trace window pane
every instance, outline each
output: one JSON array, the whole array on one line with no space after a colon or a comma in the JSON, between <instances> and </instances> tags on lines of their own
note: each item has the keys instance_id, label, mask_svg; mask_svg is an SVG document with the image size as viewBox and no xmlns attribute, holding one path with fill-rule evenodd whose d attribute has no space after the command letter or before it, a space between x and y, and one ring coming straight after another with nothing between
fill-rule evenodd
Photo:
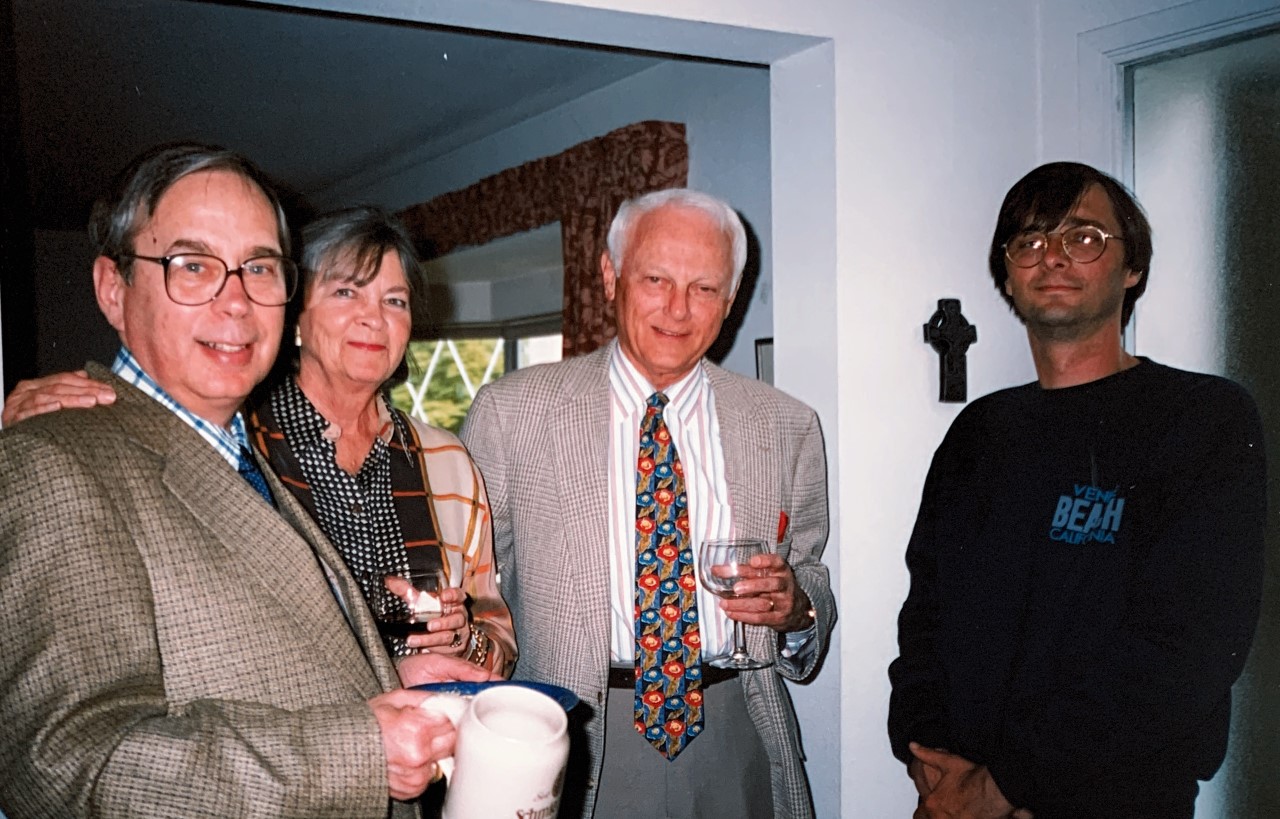
<instances>
[{"instance_id":1,"label":"window pane","mask_svg":"<svg viewBox=\"0 0 1280 819\"><path fill-rule=\"evenodd\" d=\"M410 342L408 352L410 373L407 381L392 390L392 401L394 406L433 425L455 432L459 430L476 392L483 385L496 379L504 373L504 341L500 338L458 338ZM519 338L515 341L517 366L522 367L561 360L562 336L556 333Z\"/></svg>"},{"instance_id":2,"label":"window pane","mask_svg":"<svg viewBox=\"0 0 1280 819\"><path fill-rule=\"evenodd\" d=\"M447 339L411 342L409 346L410 374L406 383L398 386L392 392L393 405L434 425L457 433L478 387L503 375L502 339L483 339Z\"/></svg>"}]
</instances>

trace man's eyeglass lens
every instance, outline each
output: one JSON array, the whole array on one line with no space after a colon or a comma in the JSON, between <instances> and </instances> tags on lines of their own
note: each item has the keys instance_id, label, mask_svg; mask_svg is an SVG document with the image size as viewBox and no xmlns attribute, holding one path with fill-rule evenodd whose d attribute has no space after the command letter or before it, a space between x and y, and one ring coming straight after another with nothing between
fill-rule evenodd
<instances>
[{"instance_id":1,"label":"man's eyeglass lens","mask_svg":"<svg viewBox=\"0 0 1280 819\"><path fill-rule=\"evenodd\" d=\"M293 294L297 279L297 269L292 260L278 256L262 256L246 260L237 269L229 270L225 262L217 257L198 254L184 254L161 258L137 257L161 263L164 268L167 293L174 302L188 306L197 306L213 301L222 290L229 274L239 275L248 298L259 305L276 306L285 304Z\"/></svg>"},{"instance_id":2,"label":"man's eyeglass lens","mask_svg":"<svg viewBox=\"0 0 1280 819\"><path fill-rule=\"evenodd\" d=\"M1104 253L1108 237L1121 241L1121 237L1111 235L1094 226L1078 226L1061 232L1047 233L1040 231L1029 231L1018 234L1005 245L1006 256L1017 267L1031 267L1039 264L1048 248L1051 235L1061 236L1063 250L1068 257L1079 264L1095 261Z\"/></svg>"}]
</instances>

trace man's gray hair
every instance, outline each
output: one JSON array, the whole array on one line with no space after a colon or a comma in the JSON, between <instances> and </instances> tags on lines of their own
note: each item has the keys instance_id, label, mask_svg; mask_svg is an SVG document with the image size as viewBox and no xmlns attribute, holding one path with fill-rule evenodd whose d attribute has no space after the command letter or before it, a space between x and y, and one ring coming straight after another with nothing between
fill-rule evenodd
<instances>
[{"instance_id":1,"label":"man's gray hair","mask_svg":"<svg viewBox=\"0 0 1280 819\"><path fill-rule=\"evenodd\" d=\"M282 256L290 253L289 235L284 211L272 184L261 170L246 157L222 147L193 142L179 142L157 146L141 154L113 180L112 190L94 204L89 226L90 238L97 254L115 260L124 282L132 280L132 259L126 258L135 252L134 241L152 215L159 201L174 184L191 174L208 171L226 171L237 175L258 188L271 206L277 220L277 236Z\"/></svg>"},{"instance_id":2,"label":"man's gray hair","mask_svg":"<svg viewBox=\"0 0 1280 819\"><path fill-rule=\"evenodd\" d=\"M625 201L619 208L611 224L607 237L608 253L616 274L621 275L626 248L632 227L644 215L665 206L671 205L695 209L705 214L730 238L733 269L730 294L735 293L746 263L747 249L745 229L737 212L726 202L712 195L686 188L670 188L651 192Z\"/></svg>"}]
</instances>

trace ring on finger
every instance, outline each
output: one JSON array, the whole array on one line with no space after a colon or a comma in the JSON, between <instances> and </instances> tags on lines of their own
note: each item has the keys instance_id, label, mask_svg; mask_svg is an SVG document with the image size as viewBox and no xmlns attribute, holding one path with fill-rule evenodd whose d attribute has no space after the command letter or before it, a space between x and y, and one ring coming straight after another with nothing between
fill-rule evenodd
<instances>
[{"instance_id":1,"label":"ring on finger","mask_svg":"<svg viewBox=\"0 0 1280 819\"><path fill-rule=\"evenodd\" d=\"M449 645L452 649L461 646L462 642L461 632L458 630L454 630L452 640Z\"/></svg>"},{"instance_id":2,"label":"ring on finger","mask_svg":"<svg viewBox=\"0 0 1280 819\"><path fill-rule=\"evenodd\" d=\"M775 602L772 597L768 598L769 607L769 611L774 611L776 606Z\"/></svg>"}]
</instances>

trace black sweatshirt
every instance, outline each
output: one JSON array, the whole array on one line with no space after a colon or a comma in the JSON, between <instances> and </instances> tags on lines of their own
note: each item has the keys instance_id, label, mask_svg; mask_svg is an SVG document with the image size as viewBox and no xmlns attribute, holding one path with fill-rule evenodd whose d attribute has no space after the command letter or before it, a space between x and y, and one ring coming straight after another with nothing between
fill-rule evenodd
<instances>
[{"instance_id":1,"label":"black sweatshirt","mask_svg":"<svg viewBox=\"0 0 1280 819\"><path fill-rule=\"evenodd\" d=\"M1077 387L1045 391L1035 383L991 394L960 413L934 457L906 557L912 585L899 617L900 656L891 666L890 738L895 756L909 762L908 741L943 748L987 767L1006 798L1043 819L1191 816L1198 780L1211 778L1226 754L1231 685L1241 672L1257 620L1263 577L1265 506L1265 444L1255 403L1243 388L1222 378L1176 370L1145 360L1129 370Z\"/></svg>"}]
</instances>

